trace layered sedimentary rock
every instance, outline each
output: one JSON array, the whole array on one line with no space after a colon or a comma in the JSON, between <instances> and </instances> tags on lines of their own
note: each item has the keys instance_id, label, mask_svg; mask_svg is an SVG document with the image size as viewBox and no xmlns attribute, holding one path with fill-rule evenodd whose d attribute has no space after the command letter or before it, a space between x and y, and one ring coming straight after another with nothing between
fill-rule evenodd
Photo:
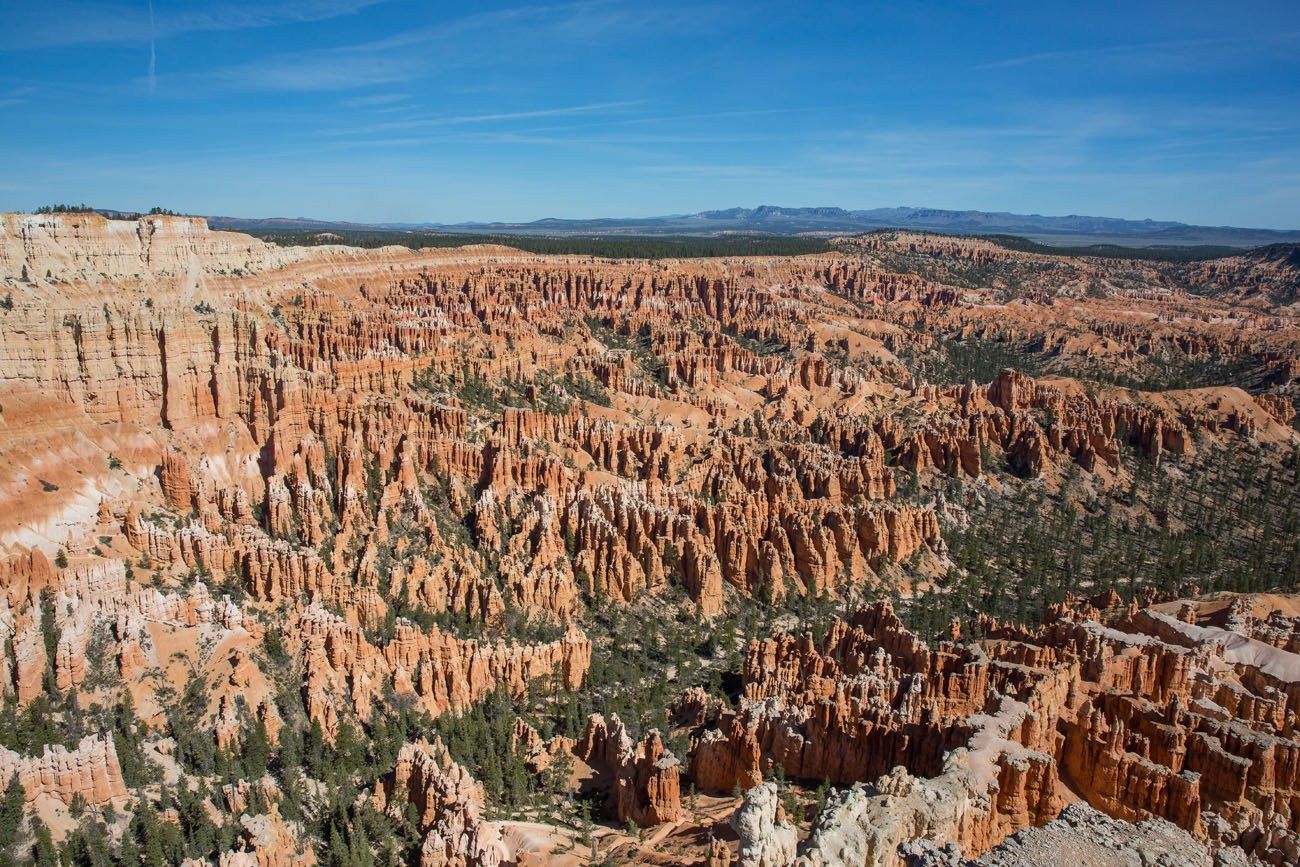
<instances>
[{"instance_id":1,"label":"layered sedimentary rock","mask_svg":"<svg viewBox=\"0 0 1300 867\"><path fill-rule=\"evenodd\" d=\"M82 215L6 215L0 222L0 562L3 692L24 709L51 688L111 707L128 695L160 756L176 698L202 679L197 727L228 751L314 720L328 741L394 707L458 715L499 689L517 700L584 688L594 649L578 624L605 603L669 607L706 632L743 604L796 606L802 598L907 591L951 573L944 533L968 517L944 492L970 487L976 497L1060 490L1066 478L1099 495L1137 483L1137 465L1178 471L1219 449L1289 453L1300 331L1284 309L1198 297L1166 266L1019 254L988 242L881 233L816 256L657 261L534 256L489 245L447 250L283 248L172 216L125 222ZM607 794L610 818L647 827L695 823L682 791L751 791L734 823L745 864L808 862L896 863L902 844L955 842L972 858L1014 833L1049 822L1075 796L1127 822L1169 821L1208 845L1277 861L1296 848L1296 619L1285 612L1188 600L1186 608L1093 603L1055 610L1040 630L993 623L967 643L924 644L884 604L864 608L814 640L795 628L749 646L738 707L693 691L675 705L670 734L631 739L617 719L593 719L577 743L516 724L513 739L536 774L570 746ZM373 798L390 814L416 803L423 862L503 864L508 856L474 783L436 744L407 744ZM103 803L124 795L105 740L74 750L11 760L30 796ZM1107 381L1141 381L1157 367L1186 371L1220 360L1250 372L1237 386L1142 392L1049 374L1104 370ZM252 817L223 863L277 864L312 848L274 814ZM933 365L955 346L1032 352L1048 373L947 377ZM777 772L806 787L828 780L840 789L806 835L763 781ZM1280 271L1198 271L1194 288L1240 281L1272 294ZM716 838L699 856L721 864L728 846ZM665 748L691 729L689 756ZM638 844L635 859L670 858Z\"/></svg>"},{"instance_id":2,"label":"layered sedimentary rock","mask_svg":"<svg viewBox=\"0 0 1300 867\"><path fill-rule=\"evenodd\" d=\"M589 720L582 736L574 747L574 754L595 770L597 786L606 789L610 811L618 821L648 827L675 821L682 815L680 761L665 748L660 731L652 730L639 742L634 743L617 715L611 716L608 723L599 715L593 715Z\"/></svg>"},{"instance_id":3,"label":"layered sedimentary rock","mask_svg":"<svg viewBox=\"0 0 1300 867\"><path fill-rule=\"evenodd\" d=\"M772 783L766 783L746 791L743 802L730 819L730 823L740 840L739 864L743 867L782 867L794 859L797 841L797 831L788 821L779 800L778 787Z\"/></svg>"},{"instance_id":4,"label":"layered sedimentary rock","mask_svg":"<svg viewBox=\"0 0 1300 867\"><path fill-rule=\"evenodd\" d=\"M1059 817L1044 826L1020 831L977 859L964 859L956 848L922 844L907 847L912 867L1051 867L1062 864L1105 865L1109 867L1144 867L1151 864L1186 865L1190 867L1224 867L1245 863L1244 856L1222 855L1217 860L1191 835L1164 820L1150 819L1135 824L1113 819L1083 803L1075 803L1066 808Z\"/></svg>"},{"instance_id":5,"label":"layered sedimentary rock","mask_svg":"<svg viewBox=\"0 0 1300 867\"><path fill-rule=\"evenodd\" d=\"M273 806L268 814L241 815L239 819L239 838L234 849L220 854L217 859L217 867L288 867L292 865L312 865L318 863L313 846L300 840L295 829L281 818L277 809Z\"/></svg>"},{"instance_id":6,"label":"layered sedimentary rock","mask_svg":"<svg viewBox=\"0 0 1300 867\"><path fill-rule=\"evenodd\" d=\"M40 756L25 757L0 747L0 779L10 780L16 775L30 803L48 795L70 806L78 797L86 806L103 806L128 795L115 747L111 738L88 735L72 750L58 745L46 747Z\"/></svg>"},{"instance_id":7,"label":"layered sedimentary rock","mask_svg":"<svg viewBox=\"0 0 1300 867\"><path fill-rule=\"evenodd\" d=\"M375 792L373 798L376 808L394 810L399 818L406 804L414 805L418 818L418 830L424 835L420 847L420 867L495 867L509 863L509 855L498 827L482 818L483 794L479 785L464 768L451 761L440 742L417 741L403 745L392 773Z\"/></svg>"},{"instance_id":8,"label":"layered sedimentary rock","mask_svg":"<svg viewBox=\"0 0 1300 867\"><path fill-rule=\"evenodd\" d=\"M1011 690L1043 706L1044 720L1032 710L1023 745L1035 750L1051 742L1053 726L1052 696L1019 690L1028 685L993 666L979 649L947 647L932 651L907 631L889 607L883 604L859 613L852 623L835 622L818 648L809 637L784 636L751 646L746 666L746 688L739 711L722 713L717 728L705 732L694 750L692 772L698 786L710 791L728 791L733 785L752 786L777 764L792 777L841 783L874 779L901 764L929 777L940 772L947 752L966 743L975 727L970 721L988 707L989 695ZM1061 689L1053 682L1044 684L1044 689Z\"/></svg>"},{"instance_id":9,"label":"layered sedimentary rock","mask_svg":"<svg viewBox=\"0 0 1300 867\"><path fill-rule=\"evenodd\" d=\"M96 213L38 215L10 214L0 215L0 279L57 280L64 281L75 278L132 279L182 278L192 271L215 273L238 269L248 271L277 267L302 257L301 251L284 250L239 234L210 231L202 218L153 215L133 221L110 220Z\"/></svg>"},{"instance_id":10,"label":"layered sedimentary rock","mask_svg":"<svg viewBox=\"0 0 1300 867\"><path fill-rule=\"evenodd\" d=\"M1293 305L1300 293L1300 253L1295 245L1278 244L1206 262L1190 263L1181 270L1181 277L1197 290L1208 294L1238 298L1248 303L1268 305Z\"/></svg>"},{"instance_id":11,"label":"layered sedimentary rock","mask_svg":"<svg viewBox=\"0 0 1300 867\"><path fill-rule=\"evenodd\" d=\"M981 388L889 390L887 365L876 383L857 368L837 368L822 351L862 351L850 337L810 339L817 350L793 357L755 353L737 338L790 341L780 332L834 314L838 294L875 303L900 299L900 279L842 259L766 261L764 269L790 284L825 288L788 290L778 321L759 324L783 296L748 266L692 262L680 273L629 263L529 262L498 255L374 254L367 258L324 250L276 257L274 248L170 218L201 249L232 245L309 282L315 293L285 294L263 277L207 274L199 303L129 312L87 303L71 315L21 301L7 316L13 387L57 394L100 423L121 419L167 432L133 455L104 440L103 457L154 462L165 502L219 536L260 520L274 536L334 554L354 533L379 521L374 508L398 509L428 532L429 511L422 506L434 467L468 498L456 517L476 526L475 542L507 546L510 594L530 612L565 619L580 589L623 598L677 582L709 613L717 612L726 583L753 594L815 593L867 577L883 558L897 562L942 546L932 512L879 505L897 489L890 461L911 470L978 476L990 449L1031 477L1062 461L1114 467L1127 444L1155 454L1187 454L1198 432L1259 434L1280 416L1279 404L1165 407L1004 378ZM270 565L262 554L208 552L185 537L159 538L131 530L154 556L224 569L233 555L253 588L273 599L290 590L266 573L302 574L302 588L372 621L384 616L383 606L344 586L365 575L327 576L309 562ZM542 411L558 376L599 380L628 409L639 402L709 414L714 433L703 438L693 425L649 425L618 412ZM468 376L528 383L520 409L505 407L477 444L463 409L418 398L408 389L420 374L456 387ZM450 586L434 566L403 587L421 605L496 617L502 604L483 586ZM921 425L900 425L894 412L860 411L885 397L921 408ZM194 446L215 424L229 444L220 462ZM520 357L503 366L490 347L503 339L521 347ZM75 252L86 243L75 227L49 236ZM456 540L438 538L430 554L465 557ZM951 308L956 301L922 292L920 309ZM644 344L653 362L617 346L627 340ZM101 218L49 216L43 222L95 223ZM383 273L378 282L355 287L367 267ZM560 342L553 335L577 328L585 340ZM709 329L684 333L676 323L693 319ZM569 538L578 548L560 557L557 542ZM530 310L528 323L498 311ZM536 517L517 515L522 494ZM450 347L472 349L468 366ZM41 331L40 348L20 342ZM129 236L112 226L91 233ZM497 538L504 517L512 538Z\"/></svg>"},{"instance_id":12,"label":"layered sedimentary rock","mask_svg":"<svg viewBox=\"0 0 1300 867\"><path fill-rule=\"evenodd\" d=\"M336 730L341 711L352 710L362 720L369 719L372 706L388 686L399 696L412 696L433 715L462 710L499 687L517 694L525 690L531 680L553 676L567 689L580 686L590 660L590 641L575 631L554 642L532 645L458 639L434 629L426 633L411 623L397 623L394 638L381 648L369 643L361 629L320 608L309 608L300 615L289 636L299 647L308 676L304 687L308 714L330 733Z\"/></svg>"},{"instance_id":13,"label":"layered sedimentary rock","mask_svg":"<svg viewBox=\"0 0 1300 867\"><path fill-rule=\"evenodd\" d=\"M1238 632L1186 622L1155 608L1116 612L1114 627L1085 618L1098 608L1081 603L1078 618L1064 617L1038 630L989 625L985 639L972 645L929 648L905 630L885 604L831 626L823 640L787 635L751 645L740 709L711 714L693 746L691 772L696 785L710 791L755 784L776 767L791 777L852 785L831 799L801 850L801 864L902 864L902 848L913 841L956 842L968 858L987 850L1012 833L1050 821L1076 795L1113 817L1133 822L1163 820L1178 826L1205 846L1272 857L1294 845L1297 737L1294 727L1300 656ZM1285 619L1275 613L1269 621L1276 630Z\"/></svg>"}]
</instances>

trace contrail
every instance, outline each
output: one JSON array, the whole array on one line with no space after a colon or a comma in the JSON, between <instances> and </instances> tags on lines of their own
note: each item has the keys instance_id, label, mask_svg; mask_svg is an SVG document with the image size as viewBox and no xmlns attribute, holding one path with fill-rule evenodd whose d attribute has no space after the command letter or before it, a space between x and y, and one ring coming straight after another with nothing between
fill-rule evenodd
<instances>
[{"instance_id":1,"label":"contrail","mask_svg":"<svg viewBox=\"0 0 1300 867\"><path fill-rule=\"evenodd\" d=\"M156 64L155 33L153 3L152 0L148 0L149 22L150 29L148 77L150 94L153 95L156 89Z\"/></svg>"}]
</instances>

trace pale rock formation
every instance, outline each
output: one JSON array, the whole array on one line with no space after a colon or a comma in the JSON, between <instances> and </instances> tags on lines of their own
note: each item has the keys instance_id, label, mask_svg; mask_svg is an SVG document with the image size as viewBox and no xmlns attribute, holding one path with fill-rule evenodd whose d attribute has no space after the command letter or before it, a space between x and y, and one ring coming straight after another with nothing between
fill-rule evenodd
<instances>
[{"instance_id":1,"label":"pale rock formation","mask_svg":"<svg viewBox=\"0 0 1300 867\"><path fill-rule=\"evenodd\" d=\"M41 756L25 757L0 747L0 779L9 780L16 774L26 793L29 804L44 796L54 797L67 806L79 795L87 806L103 806L128 795L112 738L86 735L74 749L69 750L60 745L46 746Z\"/></svg>"},{"instance_id":2,"label":"pale rock formation","mask_svg":"<svg viewBox=\"0 0 1300 867\"><path fill-rule=\"evenodd\" d=\"M953 846L946 849L929 844L907 846L911 867L1059 867L1063 865L1094 865L1098 867L1233 867L1246 864L1243 852L1223 850L1217 858L1199 841L1173 824L1157 818L1134 824L1111 818L1083 803L1069 805L1056 819L1044 826L1020 831L977 859L965 860Z\"/></svg>"},{"instance_id":3,"label":"pale rock formation","mask_svg":"<svg viewBox=\"0 0 1300 867\"><path fill-rule=\"evenodd\" d=\"M283 820L274 804L268 814L244 815L239 816L240 836L237 849L221 853L217 860L218 867L290 867L295 864L309 867L318 863L315 853L310 844L302 844L294 828Z\"/></svg>"},{"instance_id":4,"label":"pale rock formation","mask_svg":"<svg viewBox=\"0 0 1300 867\"><path fill-rule=\"evenodd\" d=\"M422 740L402 746L393 772L374 793L375 806L381 810L395 810L400 814L406 803L414 804L419 818L419 829L424 836L421 846L421 867L497 867L510 863L509 854L498 826L482 818L483 798L481 787L463 767L451 761L441 743Z\"/></svg>"},{"instance_id":5,"label":"pale rock formation","mask_svg":"<svg viewBox=\"0 0 1300 867\"><path fill-rule=\"evenodd\" d=\"M744 800L729 820L740 839L739 867L783 867L793 862L797 843L797 829L786 820L776 784L769 782L751 789L745 793Z\"/></svg>"}]
</instances>

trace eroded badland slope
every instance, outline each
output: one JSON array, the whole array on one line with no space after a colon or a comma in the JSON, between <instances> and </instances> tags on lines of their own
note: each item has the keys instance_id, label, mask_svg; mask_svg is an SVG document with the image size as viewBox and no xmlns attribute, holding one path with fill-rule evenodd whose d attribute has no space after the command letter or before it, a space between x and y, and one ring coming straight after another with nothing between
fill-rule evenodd
<instances>
[{"instance_id":1,"label":"eroded badland slope","mask_svg":"<svg viewBox=\"0 0 1300 867\"><path fill-rule=\"evenodd\" d=\"M1300 484L1295 408L1300 337L1284 262L1233 260L1216 269L1017 253L984 241L900 233L841 239L831 255L641 262L527 254L500 246L428 250L277 247L187 218L4 214L0 226L0 629L4 635L0 842L16 860L62 848L72 863L524 865L545 863L780 864L1295 863L1300 854Z\"/></svg>"}]
</instances>

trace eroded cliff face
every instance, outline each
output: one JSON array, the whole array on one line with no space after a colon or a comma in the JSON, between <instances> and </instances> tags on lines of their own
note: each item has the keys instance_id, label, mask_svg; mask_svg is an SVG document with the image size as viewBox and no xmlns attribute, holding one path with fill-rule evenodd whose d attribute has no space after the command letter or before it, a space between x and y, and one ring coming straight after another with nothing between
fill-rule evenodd
<instances>
[{"instance_id":1,"label":"eroded cliff face","mask_svg":"<svg viewBox=\"0 0 1300 867\"><path fill-rule=\"evenodd\" d=\"M747 645L734 668L726 651L747 634L734 618L846 600L940 589L961 570L946 541L979 499L1082 489L1080 512L1132 495L1151 468L1177 476L1216 453L1263 454L1277 472L1297 442L1291 398L1300 330L1287 315L1187 295L1159 270L1020 256L985 243L882 237L818 256L644 262L534 256L495 246L446 250L282 248L181 217L112 222L94 215L4 215L0 223L0 632L6 640L0 688L14 712L68 726L82 708L130 705L148 759L119 719L117 734L173 787L215 775L232 756L267 774L202 809L247 814L224 864L282 864L332 845L308 801L347 791L324 757L345 762L357 734L383 746L379 767L352 768L374 807L427 864L499 864L560 857L562 849L638 861L741 858L743 863L898 863L907 844L956 843L972 858L1082 799L1120 821L1169 821L1203 844L1266 859L1294 844L1297 611L1267 603L1112 604L1053 611L1041 628L989 622L965 641L925 642L886 604L856 605L814 638L790 622ZM465 725L495 696L529 719L493 719L477 732L525 753L529 786L552 793L580 828L566 768L579 764L606 818L654 832L565 833L557 812L509 825L481 784L491 769L458 764L429 728ZM1010 370L953 380L930 363L951 345L1025 347L1079 370L1140 371L1221 356L1252 368L1251 386L1142 391ZM30 802L48 802L63 836L72 800L97 808L130 798L111 736L0 753L0 778L16 773ZM691 667L658 667L648 635L617 636L646 653L646 670L696 685L673 703L618 718L628 694L662 684L610 681L616 639L597 632L612 610L651 612L697 630ZM776 775L810 789L825 779L839 789L812 822L788 814ZM1036 282L1017 297L955 279L972 266ZM908 256L948 264L923 276L895 269ZM348 822L372 821L355 799L340 807ZM719 698L733 675L744 685L735 706ZM306 765L302 778L281 766L287 753ZM1129 519L1171 522L1127 504Z\"/></svg>"},{"instance_id":2,"label":"eroded cliff face","mask_svg":"<svg viewBox=\"0 0 1300 867\"><path fill-rule=\"evenodd\" d=\"M634 743L617 716L612 716L608 724L598 713L590 718L582 735L573 748L574 754L594 770L596 787L606 790L611 814L620 822L649 827L677 821L682 815L680 761L668 751L658 730L652 730L638 743Z\"/></svg>"},{"instance_id":3,"label":"eroded cliff face","mask_svg":"<svg viewBox=\"0 0 1300 867\"><path fill-rule=\"evenodd\" d=\"M110 220L97 213L39 214L0 214L0 281L22 281L29 285L137 281L155 283L160 280L188 281L192 287L203 274L250 273L279 267L312 255L310 250L278 248L245 235L210 231L204 218L152 215L132 221Z\"/></svg>"},{"instance_id":4,"label":"eroded cliff face","mask_svg":"<svg viewBox=\"0 0 1300 867\"><path fill-rule=\"evenodd\" d=\"M124 800L128 794L112 739L88 735L71 751L59 745L49 747L38 757L23 757L0 747L0 777L10 779L16 776L30 804L52 797L68 807L78 798L87 806L100 807Z\"/></svg>"},{"instance_id":5,"label":"eroded cliff face","mask_svg":"<svg viewBox=\"0 0 1300 867\"><path fill-rule=\"evenodd\" d=\"M483 818L484 797L480 787L467 770L451 761L441 743L418 741L403 746L390 778L374 794L373 799L376 809L394 811L395 818L400 818L406 804L413 806L417 816L417 829L424 835L419 847L421 867L492 867L512 863L499 827Z\"/></svg>"},{"instance_id":6,"label":"eroded cliff face","mask_svg":"<svg viewBox=\"0 0 1300 867\"><path fill-rule=\"evenodd\" d=\"M1094 618L1101 610L1079 603L1058 620L1035 630L992 624L975 645L928 648L903 628L887 605L878 605L832 627L820 643L790 635L752 644L739 711L724 711L696 737L691 776L704 789L755 785L778 766L791 777L848 784L825 807L800 850L800 865L863 864L902 865L919 840L938 846L954 841L967 856L978 856L1018 831L1051 822L1067 803L1080 799L1110 816L1132 822L1167 820L1210 849L1240 850L1269 864L1296 847L1297 735L1294 724L1300 692L1300 656L1235 631L1195 623L1196 603L1170 603L1188 616L1182 620L1155 607L1140 609L1105 626ZM1296 622L1274 612L1273 624Z\"/></svg>"},{"instance_id":7,"label":"eroded cliff face","mask_svg":"<svg viewBox=\"0 0 1300 867\"><path fill-rule=\"evenodd\" d=\"M386 616L386 606L363 592L375 583L373 563L399 547L403 602L491 621L504 610L503 595L531 614L566 622L581 592L624 599L676 583L709 615L718 612L725 585L776 599L874 581L881 562L944 553L934 510L895 502L898 469L977 480L994 457L1025 477L1041 477L1069 464L1114 476L1127 448L1154 458L1194 454L1197 438L1285 439L1283 403L1230 393L1179 398L1089 393L1074 385L1005 374L986 386L922 387L893 359L903 337L890 320L965 307L936 288L845 260L815 258L671 265L526 259L490 247L451 253L290 251L173 218L159 218L203 266L199 300L161 291L146 271L140 288L152 309L101 291L95 301L68 291L62 305L20 302L2 318L8 449L24 455L0 482L13 498L30 495L36 507L0 531L7 543L54 553L105 499L119 515L148 504L138 485L159 492L170 511L195 517L169 539L133 525L126 532L158 558L224 569L234 557L253 591L273 601L286 591L314 593L364 624ZM124 229L95 217L55 217L41 244L75 257L144 257L162 275L180 253L140 253ZM379 539L347 565L334 557L390 519L428 539ZM261 269L221 275L219 249L259 259ZM468 547L444 535L439 516L471 529ZM573 400L573 383L598 390L601 402ZM70 285L82 285L67 263L46 257ZM503 587L476 580L486 567L502 570ZM876 319L846 311L846 299L869 306ZM273 551L267 537L302 548ZM198 526L227 541L193 538Z\"/></svg>"},{"instance_id":8,"label":"eroded cliff face","mask_svg":"<svg viewBox=\"0 0 1300 867\"><path fill-rule=\"evenodd\" d=\"M399 698L412 698L435 716L451 711L462 711L497 688L518 694L526 690L530 681L552 676L562 687L573 691L581 685L590 660L590 643L576 630L551 643L527 645L457 639L434 628L425 633L413 624L399 623L392 639L381 649L368 642L361 629L317 607L305 610L287 633L292 646L299 645L306 676L304 687L306 709L311 719L322 723L327 736L335 733L341 715L352 710L361 720L369 719L373 705L387 690Z\"/></svg>"}]
</instances>

